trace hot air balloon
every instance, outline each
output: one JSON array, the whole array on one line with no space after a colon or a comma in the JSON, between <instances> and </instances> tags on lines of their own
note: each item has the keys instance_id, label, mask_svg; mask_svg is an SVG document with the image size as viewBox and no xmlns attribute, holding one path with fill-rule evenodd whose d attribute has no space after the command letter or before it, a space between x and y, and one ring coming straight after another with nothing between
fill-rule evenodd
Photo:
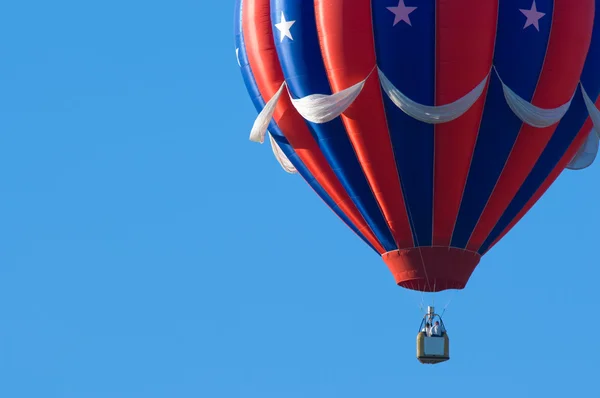
<instances>
[{"instance_id":1,"label":"hot air balloon","mask_svg":"<svg viewBox=\"0 0 600 398\"><path fill-rule=\"evenodd\" d=\"M238 0L235 10L235 51L245 85L259 114L250 133L250 140L262 143L268 135L276 159L287 172L300 174L321 198L366 244L381 256L399 287L426 292L464 288L481 259L531 208L565 169L584 169L594 160L598 147L600 72L600 0Z\"/></svg>"}]
</instances>

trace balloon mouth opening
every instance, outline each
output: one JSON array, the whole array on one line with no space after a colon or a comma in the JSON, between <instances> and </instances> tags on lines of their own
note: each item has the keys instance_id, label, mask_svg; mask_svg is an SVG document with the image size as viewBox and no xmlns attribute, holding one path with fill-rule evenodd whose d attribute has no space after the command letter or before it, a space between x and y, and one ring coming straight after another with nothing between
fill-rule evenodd
<instances>
[{"instance_id":1,"label":"balloon mouth opening","mask_svg":"<svg viewBox=\"0 0 600 398\"><path fill-rule=\"evenodd\" d=\"M401 282L396 281L397 285L401 287L406 289L424 292L437 292L445 290L462 290L467 284L461 281L451 280L440 280L428 281L428 279L417 278L415 279L405 280L399 281Z\"/></svg>"},{"instance_id":2,"label":"balloon mouth opening","mask_svg":"<svg viewBox=\"0 0 600 398\"><path fill-rule=\"evenodd\" d=\"M437 292L452 289L463 290L479 262L481 257L479 253L451 247L418 247L416 248L401 249L383 253L382 258L394 277L396 284L407 289L425 292Z\"/></svg>"}]
</instances>

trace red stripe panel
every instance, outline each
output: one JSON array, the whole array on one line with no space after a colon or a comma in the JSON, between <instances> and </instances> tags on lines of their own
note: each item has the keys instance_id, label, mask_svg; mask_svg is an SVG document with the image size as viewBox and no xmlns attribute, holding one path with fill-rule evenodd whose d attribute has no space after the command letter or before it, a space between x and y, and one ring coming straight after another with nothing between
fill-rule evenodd
<instances>
[{"instance_id":1,"label":"red stripe panel","mask_svg":"<svg viewBox=\"0 0 600 398\"><path fill-rule=\"evenodd\" d=\"M578 84L590 44L594 17L594 0L555 0L551 32L545 61L532 102L536 106L543 108L555 108L567 102L572 96ZM554 132L558 124L542 129L523 124L518 137L502 173L467 246L468 250L477 251L488 236L534 166Z\"/></svg>"},{"instance_id":2,"label":"red stripe panel","mask_svg":"<svg viewBox=\"0 0 600 398\"><path fill-rule=\"evenodd\" d=\"M438 0L436 9L437 19L436 44L436 105L443 105L453 102L462 97L479 84L490 71L493 59L498 9L498 0ZM435 162L434 203L433 246L449 246L452 234L459 210L481 121L488 87L472 108L459 118L453 121L435 126Z\"/></svg>"},{"instance_id":3,"label":"red stripe panel","mask_svg":"<svg viewBox=\"0 0 600 398\"><path fill-rule=\"evenodd\" d=\"M361 94L341 117L369 183L399 248L413 247L413 240L387 126L379 80L375 70L366 83ZM366 78L376 66L376 62L370 0L315 0L315 10L320 44L330 83L334 92L345 89Z\"/></svg>"},{"instance_id":4,"label":"red stripe panel","mask_svg":"<svg viewBox=\"0 0 600 398\"><path fill-rule=\"evenodd\" d=\"M278 105L274 114L274 119L304 164L319 183L338 205L351 221L364 235L369 242L381 253L386 252L370 229L333 172L308 129L303 118L299 115L291 103L288 95L284 93L280 98ZM285 79L275 49L270 16L270 0L244 0L243 25L243 31L249 63L255 78L259 91L264 99L269 100L278 90Z\"/></svg>"},{"instance_id":5,"label":"red stripe panel","mask_svg":"<svg viewBox=\"0 0 600 398\"><path fill-rule=\"evenodd\" d=\"M564 155L556 166L536 192L524 207L499 236L490 246L487 251L488 251L500 241L525 215L544 194L559 176L574 157L576 153L586 140L589 133L593 126L591 120L588 119ZM596 102L596 106L600 106L600 99Z\"/></svg>"}]
</instances>

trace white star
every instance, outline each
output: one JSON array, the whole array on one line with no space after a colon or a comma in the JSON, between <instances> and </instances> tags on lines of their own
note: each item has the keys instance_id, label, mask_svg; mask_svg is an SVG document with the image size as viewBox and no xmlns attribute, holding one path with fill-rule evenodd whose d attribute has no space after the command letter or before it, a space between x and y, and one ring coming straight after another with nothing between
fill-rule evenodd
<instances>
[{"instance_id":1,"label":"white star","mask_svg":"<svg viewBox=\"0 0 600 398\"><path fill-rule=\"evenodd\" d=\"M529 26L533 25L539 33L540 29L539 24L539 20L547 14L538 11L536 5L535 0L533 0L533 5L532 3L531 9L519 9L527 18L526 22L523 28L524 30Z\"/></svg>"},{"instance_id":2,"label":"white star","mask_svg":"<svg viewBox=\"0 0 600 398\"><path fill-rule=\"evenodd\" d=\"M393 25L394 26L400 22L403 21L412 27L411 21L409 15L418 8L416 7L409 7L405 5L404 0L399 0L397 7L386 7L390 12L394 13L395 17Z\"/></svg>"},{"instance_id":3,"label":"white star","mask_svg":"<svg viewBox=\"0 0 600 398\"><path fill-rule=\"evenodd\" d=\"M295 20L291 21L286 21L285 17L282 10L281 17L281 22L274 25L280 32L280 41L282 42L285 36L286 38L287 36L290 40L294 40L293 39L290 29L292 25L296 22Z\"/></svg>"}]
</instances>

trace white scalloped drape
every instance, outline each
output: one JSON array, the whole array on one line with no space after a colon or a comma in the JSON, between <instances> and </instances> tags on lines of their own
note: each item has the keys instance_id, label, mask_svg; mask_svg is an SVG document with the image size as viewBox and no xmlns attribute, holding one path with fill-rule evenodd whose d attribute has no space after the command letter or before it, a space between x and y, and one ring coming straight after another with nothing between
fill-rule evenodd
<instances>
[{"instance_id":1,"label":"white scalloped drape","mask_svg":"<svg viewBox=\"0 0 600 398\"><path fill-rule=\"evenodd\" d=\"M445 123L458 118L468 111L473 104L479 99L485 88L489 74L473 89L464 96L453 102L448 104L436 106L429 106L418 103L412 100L395 87L382 71L378 68L382 89L394 104L400 109L410 116L425 123L434 124Z\"/></svg>"},{"instance_id":2,"label":"white scalloped drape","mask_svg":"<svg viewBox=\"0 0 600 398\"><path fill-rule=\"evenodd\" d=\"M316 94L297 99L290 98L295 109L308 121L319 124L328 122L338 117L351 105L361 92L368 78L346 89L330 95Z\"/></svg>"},{"instance_id":3,"label":"white scalloped drape","mask_svg":"<svg viewBox=\"0 0 600 398\"><path fill-rule=\"evenodd\" d=\"M297 170L285 154L281 149L275 140L269 132L269 137L273 153L276 159L285 171L291 174L296 174Z\"/></svg>"},{"instance_id":4,"label":"white scalloped drape","mask_svg":"<svg viewBox=\"0 0 600 398\"><path fill-rule=\"evenodd\" d=\"M594 126L594 130L600 138L600 112L595 105L594 101L589 97L582 84L581 86L582 92L585 104L591 120Z\"/></svg>"},{"instance_id":5,"label":"white scalloped drape","mask_svg":"<svg viewBox=\"0 0 600 398\"><path fill-rule=\"evenodd\" d=\"M551 126L561 120L568 110L570 106L575 93L575 91L568 102L556 108L548 109L540 108L525 100L517 94L504 83L496 70L496 73L502 85L504 96L510 108L513 112L522 122L537 128L543 128Z\"/></svg>"},{"instance_id":6,"label":"white scalloped drape","mask_svg":"<svg viewBox=\"0 0 600 398\"><path fill-rule=\"evenodd\" d=\"M577 152L574 157L571 161L567 166L568 169L573 170L581 170L586 168L593 164L598 152L599 148L600 141L596 132L593 128L588 134L586 141L582 145Z\"/></svg>"},{"instance_id":7,"label":"white scalloped drape","mask_svg":"<svg viewBox=\"0 0 600 398\"><path fill-rule=\"evenodd\" d=\"M260 112L255 121L250 134L250 141L254 142L263 143L269 125L273 117L273 115L280 97L283 91L285 85L285 81L276 93L267 103L261 112Z\"/></svg>"},{"instance_id":8,"label":"white scalloped drape","mask_svg":"<svg viewBox=\"0 0 600 398\"><path fill-rule=\"evenodd\" d=\"M486 75L480 83L465 95L452 103L436 106L423 105L412 100L395 87L382 71L377 67L381 87L383 91L397 107L413 118L429 124L445 123L458 118L468 111L481 96L491 75ZM340 116L357 99L374 69L365 79L345 89L331 95L315 94L296 99L288 92L292 105L305 120L319 124L328 122ZM522 98L503 82L497 70L493 68L501 83L505 100L512 111L523 123L539 128L545 128L559 122L569 109L576 91L568 102L556 108L546 109L538 107ZM600 111L580 83L584 102L594 127L583 144L566 168L573 170L579 170L590 166L596 158L600 144ZM263 143L276 107L286 85L285 80L276 93L267 103L254 122L250 135L250 141ZM296 169L271 135L269 137L274 156L285 171L289 173L297 173Z\"/></svg>"}]
</instances>

